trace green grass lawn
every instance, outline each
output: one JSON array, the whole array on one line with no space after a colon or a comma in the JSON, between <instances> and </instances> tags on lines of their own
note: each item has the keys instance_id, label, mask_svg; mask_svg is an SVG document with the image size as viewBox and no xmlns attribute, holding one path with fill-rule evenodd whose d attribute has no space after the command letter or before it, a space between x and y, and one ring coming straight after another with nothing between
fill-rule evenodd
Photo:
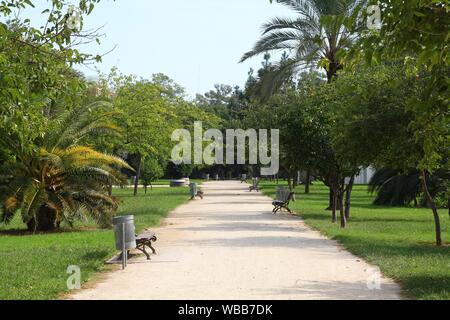
<instances>
[{"instance_id":1,"label":"green grass lawn","mask_svg":"<svg viewBox=\"0 0 450 320\"><path fill-rule=\"evenodd\" d=\"M450 224L447 209L441 210L442 236L447 245L439 248L434 245L434 224L432 214L429 209L372 206L373 197L367 193L367 186L357 186L353 194L352 203L352 216L347 229L341 229L338 224L331 223L331 212L325 210L328 204L328 188L318 183L312 187L310 194L304 195L302 185L296 191L298 200L289 206L303 217L306 223L329 237L337 240L351 252L380 267L385 275L399 281L411 298L426 299L450 299ZM265 181L262 185L262 191L270 196L275 197L276 185Z\"/></svg>"},{"instance_id":2,"label":"green grass lawn","mask_svg":"<svg viewBox=\"0 0 450 320\"><path fill-rule=\"evenodd\" d=\"M66 270L69 265L76 265L80 267L83 282L87 281L97 271L105 270L104 261L115 254L113 230L97 230L90 224L79 226L74 230L67 230L58 233L29 235L25 232L18 216L10 226L0 226L0 300L11 299L56 299L58 295L67 291L66 283L68 276ZM163 217L174 208L188 200L190 191L186 188L156 188L144 195L142 189L137 197L132 196L132 189L123 190L119 189L113 192L123 200L118 215L135 214L135 222L138 233L145 228L158 225Z\"/></svg>"}]
</instances>

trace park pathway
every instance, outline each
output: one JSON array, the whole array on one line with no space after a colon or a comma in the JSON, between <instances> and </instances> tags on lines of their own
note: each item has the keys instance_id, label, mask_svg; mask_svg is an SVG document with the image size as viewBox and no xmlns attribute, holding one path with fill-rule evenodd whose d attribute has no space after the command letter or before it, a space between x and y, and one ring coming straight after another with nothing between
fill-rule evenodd
<instances>
[{"instance_id":1,"label":"park pathway","mask_svg":"<svg viewBox=\"0 0 450 320\"><path fill-rule=\"evenodd\" d=\"M234 299L238 300L249 299L275 300L280 299L400 299L400 287L389 279L381 278L381 289L374 289L373 283L378 277L371 266L341 248L336 242L329 240L307 227L299 218L288 215L275 216L271 214L271 199L255 192L250 193L247 186L238 182L210 182L203 185L205 199L192 201L179 207L166 219L164 225L156 230L158 237L156 248L158 252L149 262L142 257L132 260L125 271L120 270L112 272L72 295L68 299Z\"/></svg>"}]
</instances>

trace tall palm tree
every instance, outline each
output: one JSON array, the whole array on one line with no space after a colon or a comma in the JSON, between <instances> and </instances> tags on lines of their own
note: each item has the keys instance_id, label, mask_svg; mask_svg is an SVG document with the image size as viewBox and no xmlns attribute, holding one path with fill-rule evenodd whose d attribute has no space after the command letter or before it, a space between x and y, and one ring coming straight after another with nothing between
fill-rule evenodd
<instances>
[{"instance_id":1,"label":"tall palm tree","mask_svg":"<svg viewBox=\"0 0 450 320\"><path fill-rule=\"evenodd\" d=\"M0 222L7 223L20 211L22 219L30 231L47 231L57 228L63 220L71 224L76 219L84 218L89 216L102 225L107 225L118 204L117 200L109 194L109 187L115 183L123 183L126 179L120 172L120 168L132 168L125 162L119 158L96 151L81 144L90 135L105 131L117 134L119 129L109 122L110 113L93 116L91 111L95 109L95 105L91 105L82 112L77 111L64 113L55 119L50 120L45 135L34 142L35 150L26 150L11 137L4 133L0 143L14 154L14 160L7 162L0 166Z\"/></svg>"},{"instance_id":2,"label":"tall palm tree","mask_svg":"<svg viewBox=\"0 0 450 320\"><path fill-rule=\"evenodd\" d=\"M352 26L359 11L360 5L365 1L359 0L279 0L277 2L293 10L298 14L298 18L275 18L264 24L262 36L251 51L247 52L242 58L241 62L258 55L276 51L288 51L289 58L277 64L272 72L267 75L266 81L270 82L270 90L280 86L286 78L292 77L299 69L318 66L326 70L328 82L332 80L343 67L340 57L340 53L350 48L355 38Z\"/></svg>"}]
</instances>

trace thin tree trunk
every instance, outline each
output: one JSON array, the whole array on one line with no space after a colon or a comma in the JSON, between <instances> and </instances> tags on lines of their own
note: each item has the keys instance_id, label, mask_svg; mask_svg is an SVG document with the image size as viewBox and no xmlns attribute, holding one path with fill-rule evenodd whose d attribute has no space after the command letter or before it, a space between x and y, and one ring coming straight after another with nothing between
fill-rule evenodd
<instances>
[{"instance_id":1,"label":"thin tree trunk","mask_svg":"<svg viewBox=\"0 0 450 320\"><path fill-rule=\"evenodd\" d=\"M293 179L293 184L292 182L293 186L293 190L295 190L298 185L298 177Z\"/></svg>"},{"instance_id":2,"label":"thin tree trunk","mask_svg":"<svg viewBox=\"0 0 450 320\"><path fill-rule=\"evenodd\" d=\"M305 194L309 194L310 192L311 175L310 169L309 171L308 169L306 173L305 186Z\"/></svg>"},{"instance_id":3,"label":"thin tree trunk","mask_svg":"<svg viewBox=\"0 0 450 320\"><path fill-rule=\"evenodd\" d=\"M138 164L136 172L136 175L134 187L134 196L137 196L138 190L139 181L141 168L141 156L142 155L138 154Z\"/></svg>"},{"instance_id":4,"label":"thin tree trunk","mask_svg":"<svg viewBox=\"0 0 450 320\"><path fill-rule=\"evenodd\" d=\"M332 204L331 208L332 212L332 222L335 223L337 222L337 213L336 215L337 207L337 201L336 192L333 191L332 194Z\"/></svg>"},{"instance_id":5,"label":"thin tree trunk","mask_svg":"<svg viewBox=\"0 0 450 320\"><path fill-rule=\"evenodd\" d=\"M111 198L112 194L112 190L113 188L112 184L109 184L108 189L108 194Z\"/></svg>"},{"instance_id":6,"label":"thin tree trunk","mask_svg":"<svg viewBox=\"0 0 450 320\"><path fill-rule=\"evenodd\" d=\"M338 198L339 205L340 217L341 228L346 228L347 222L346 215L345 215L343 202L344 198L344 192L340 190L337 198Z\"/></svg>"},{"instance_id":7,"label":"thin tree trunk","mask_svg":"<svg viewBox=\"0 0 450 320\"><path fill-rule=\"evenodd\" d=\"M351 200L352 192L355 180L355 176L352 176L350 180L349 184L347 187L345 202L345 217L347 220L350 219Z\"/></svg>"},{"instance_id":8,"label":"thin tree trunk","mask_svg":"<svg viewBox=\"0 0 450 320\"><path fill-rule=\"evenodd\" d=\"M449 219L450 217L450 198L448 198L448 209Z\"/></svg>"},{"instance_id":9,"label":"thin tree trunk","mask_svg":"<svg viewBox=\"0 0 450 320\"><path fill-rule=\"evenodd\" d=\"M292 179L290 175L289 174L288 181L288 187L291 192L293 188L292 185Z\"/></svg>"},{"instance_id":10,"label":"thin tree trunk","mask_svg":"<svg viewBox=\"0 0 450 320\"><path fill-rule=\"evenodd\" d=\"M324 210L333 210L334 197L334 193L332 188L330 186L329 188L329 206Z\"/></svg>"},{"instance_id":11,"label":"thin tree trunk","mask_svg":"<svg viewBox=\"0 0 450 320\"><path fill-rule=\"evenodd\" d=\"M147 187L148 187L146 183L144 186L145 194L147 194Z\"/></svg>"},{"instance_id":12,"label":"thin tree trunk","mask_svg":"<svg viewBox=\"0 0 450 320\"><path fill-rule=\"evenodd\" d=\"M436 204L432 196L429 191L427 181L427 173L424 169L422 172L422 183L425 195L428 201L428 203L432 210L434 218L435 226L436 239L436 243L437 247L442 245L441 230L440 220Z\"/></svg>"},{"instance_id":13,"label":"thin tree trunk","mask_svg":"<svg viewBox=\"0 0 450 320\"><path fill-rule=\"evenodd\" d=\"M329 203L329 207L325 210L332 210L334 202L335 195L335 191L330 187L330 191L329 198L330 196ZM336 205L336 210L340 210L341 206L337 200Z\"/></svg>"}]
</instances>

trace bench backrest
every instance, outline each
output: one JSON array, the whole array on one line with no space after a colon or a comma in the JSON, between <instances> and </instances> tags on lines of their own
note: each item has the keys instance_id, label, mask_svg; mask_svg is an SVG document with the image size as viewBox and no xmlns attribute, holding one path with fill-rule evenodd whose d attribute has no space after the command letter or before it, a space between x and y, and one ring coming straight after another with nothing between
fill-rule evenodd
<instances>
[{"instance_id":1,"label":"bench backrest","mask_svg":"<svg viewBox=\"0 0 450 320\"><path fill-rule=\"evenodd\" d=\"M286 195L286 188L283 186L278 186L276 189L276 200L284 202L285 201L287 196Z\"/></svg>"},{"instance_id":2,"label":"bench backrest","mask_svg":"<svg viewBox=\"0 0 450 320\"><path fill-rule=\"evenodd\" d=\"M284 187L277 187L277 200L282 202L285 203L289 203L293 198L295 193Z\"/></svg>"},{"instance_id":3,"label":"bench backrest","mask_svg":"<svg viewBox=\"0 0 450 320\"><path fill-rule=\"evenodd\" d=\"M294 198L295 194L294 192L290 192L289 190L286 200L284 202L287 204L291 203L289 202L292 201Z\"/></svg>"}]
</instances>

